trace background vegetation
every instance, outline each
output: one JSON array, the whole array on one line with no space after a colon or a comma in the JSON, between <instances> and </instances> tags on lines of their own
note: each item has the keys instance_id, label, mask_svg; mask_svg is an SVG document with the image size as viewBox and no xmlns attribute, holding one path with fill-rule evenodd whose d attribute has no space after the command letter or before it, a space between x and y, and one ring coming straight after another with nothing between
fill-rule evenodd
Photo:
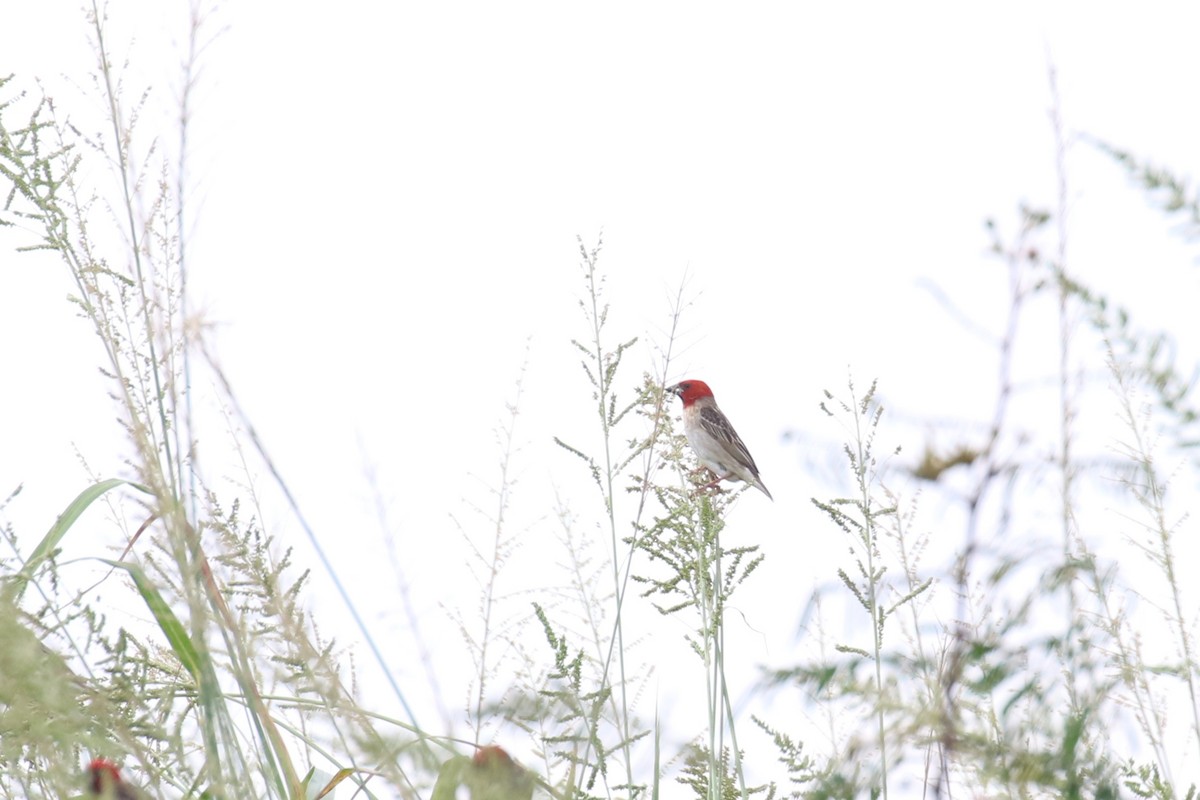
<instances>
[{"instance_id":1,"label":"background vegetation","mask_svg":"<svg viewBox=\"0 0 1200 800\"><path fill-rule=\"evenodd\" d=\"M551 508L566 556L554 590L517 600L501 591L501 578L523 535L509 517L522 382L497 433L500 472L489 500L456 516L474 550L478 613L452 617L476 674L449 732L413 710L411 685L358 686L355 657L392 674L357 604L367 601L354 579L323 563L358 624L367 649L353 658L304 611L310 572L270 530L253 474L269 474L290 509L289 534L308 538L321 559L331 535L312 526L207 345L189 290L184 214L187 147L169 155L150 145L106 44L104 15L93 8L91 32L109 128L84 134L23 76L0 83L0 162L9 242L55 254L71 279L71 304L102 345L101 369L129 449L121 475L97 475L41 534L5 525L0 605L0 796L61 798L83 792L82 766L94 755L113 759L157 797L431 796L518 797L734 796L1189 797L1200 737L1189 504L1196 481L1195 366L1176 362L1174 334L1138 317L1068 268L1062 123L1055 119L1062 190L1055 208L1022 207L1011 220L988 221L989 270L1004 276L1006 321L993 346L998 389L987 426L923 419L924 445L913 448L912 420L892 420L885 385L841 376L800 426L825 425L842 444L814 483L837 488L813 500L825 523L805 536L842 538L845 557L800 613L803 643L795 658L760 670L755 687L779 713L746 716L730 671L750 667L725 635L738 592L759 578L769 532L740 529L731 537L741 492L705 494L662 386L675 372L677 329L687 319L689 286L676 294L657 362L637 363L633 337L612 322L601 243L579 242L580 305L573 338L590 392L571 400L595 431L589 441L556 440L595 493ZM658 613L671 617L693 660L657 669L703 675L705 728L683 737L647 708L653 669L641 660L630 620ZM200 376L220 389L247 472L206 480L197 468L193 398ZM1171 172L1099 141L1085 144L1113 160L1186 236L1200 226L1200 206L1191 187ZM1038 344L1058 365L1032 385L1023 377L1021 338L1033 314L1056 316L1058 337ZM517 767L486 744L530 741L535 758ZM9 285L19 282L22 260L7 259ZM94 583L78 566L104 565ZM92 542L124 542L118 556ZM1096 430L1113 431L1118 431L1095 449ZM957 333L975 334L962 312Z\"/></svg>"}]
</instances>

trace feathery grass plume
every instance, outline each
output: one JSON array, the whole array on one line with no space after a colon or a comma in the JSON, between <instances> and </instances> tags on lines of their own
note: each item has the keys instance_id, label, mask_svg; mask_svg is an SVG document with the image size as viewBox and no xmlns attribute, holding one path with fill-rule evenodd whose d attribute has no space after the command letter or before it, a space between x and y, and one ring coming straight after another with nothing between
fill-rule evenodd
<instances>
[{"instance_id":1,"label":"feathery grass plume","mask_svg":"<svg viewBox=\"0 0 1200 800\"><path fill-rule=\"evenodd\" d=\"M808 793L807 787L818 782L820 777L816 770L814 760L804 752L804 744L793 739L790 735L772 726L757 716L751 716L752 722L770 737L778 753L778 761L785 769L788 785L795 796ZM775 795L778 791L777 784L772 782L770 794Z\"/></svg>"},{"instance_id":2,"label":"feathery grass plume","mask_svg":"<svg viewBox=\"0 0 1200 800\"><path fill-rule=\"evenodd\" d=\"M879 491L878 480L879 465L874 446L884 408L875 400L876 386L874 382L860 398L851 379L848 383L849 400L840 400L827 390L820 409L831 418L840 418L847 431L847 440L843 448L855 496L812 501L847 538L854 558L854 576L841 567L837 572L842 584L869 618L870 646L840 645L839 650L868 664L873 673L870 690L874 695L879 784L871 789L888 798L888 744L889 710L896 705L897 698L889 696L884 680L885 658L884 635L886 624L893 613L912 602L930 587L929 580L908 586L902 594L890 594L891 584L884 579L887 569L881 552L882 520L897 514L893 498Z\"/></svg>"},{"instance_id":3,"label":"feathery grass plume","mask_svg":"<svg viewBox=\"0 0 1200 800\"><path fill-rule=\"evenodd\" d=\"M535 618L526 605L510 606L511 594L501 591L504 573L526 537L527 528L513 529L510 517L510 507L518 480L515 460L519 449L516 433L527 363L526 358L515 385L515 398L506 404L507 418L496 427L495 434L500 453L498 483L486 488L496 504L489 510L468 501L469 508L483 521L482 537L475 535L468 525L452 515L471 551L472 561L468 565L479 588L477 602L470 613L480 618L475 622L460 608L453 613L457 624L477 671L467 699L466 713L476 747L495 736L495 731L508 722L524 727L533 691L527 688L532 681L529 674L534 657L526 651L524 631Z\"/></svg>"},{"instance_id":4,"label":"feathery grass plume","mask_svg":"<svg viewBox=\"0 0 1200 800\"><path fill-rule=\"evenodd\" d=\"M733 592L763 561L756 544L725 549L720 542L720 532L725 527L721 514L725 502L701 495L697 501L686 499L637 537L637 545L647 556L651 564L660 563L667 568L661 577L634 576L634 580L646 586L642 596L663 595L667 603L654 605L663 615L675 615L687 610L696 614L692 631L684 637L705 668L708 721L705 746L700 751L706 755L710 790L721 785L721 765L710 748L721 743L727 734L737 746L737 727L725 671L727 656L724 633L725 611ZM746 787L740 750L734 761L733 774L742 790Z\"/></svg>"},{"instance_id":5,"label":"feathery grass plume","mask_svg":"<svg viewBox=\"0 0 1200 800\"><path fill-rule=\"evenodd\" d=\"M677 782L689 788L695 797L701 800L712 798L747 798L764 794L768 799L772 796L771 787L767 785L739 789L739 780L731 770L729 748L724 748L719 757L715 758L701 747L693 747L686 757L682 772L677 778ZM717 783L713 783L710 766L714 761L718 764Z\"/></svg>"},{"instance_id":6,"label":"feathery grass plume","mask_svg":"<svg viewBox=\"0 0 1200 800\"><path fill-rule=\"evenodd\" d=\"M649 477L653 466L652 435L626 438L622 446L618 432L637 419L645 390L634 393L624 401L616 383L626 353L637 341L636 337L610 345L608 327L609 306L604 293L605 277L599 267L602 239L590 250L578 239L585 293L579 302L588 334L570 342L584 356L581 365L589 383L600 434L599 455L590 455L590 448L574 445L555 436L555 443L584 463L599 493L611 548L609 556L615 606L611 633L596 642L595 662L600 670L599 687L589 696L604 699L607 705L593 704L587 723L589 730L583 738L583 764L591 759L593 746L602 751L600 730L604 714L608 715L607 725L612 726L622 758L623 780L611 782L635 792L632 744L649 732L638 730L631 705L630 686L634 677L626 661L629 643L625 639L624 600L634 551L620 531L624 523L618 522L619 487L628 470L635 469L637 458L645 456L636 487L632 490L638 500L632 524L636 525L650 496ZM599 753L583 784L590 791L599 774L609 783L608 756ZM543 622L548 637L552 627Z\"/></svg>"}]
</instances>

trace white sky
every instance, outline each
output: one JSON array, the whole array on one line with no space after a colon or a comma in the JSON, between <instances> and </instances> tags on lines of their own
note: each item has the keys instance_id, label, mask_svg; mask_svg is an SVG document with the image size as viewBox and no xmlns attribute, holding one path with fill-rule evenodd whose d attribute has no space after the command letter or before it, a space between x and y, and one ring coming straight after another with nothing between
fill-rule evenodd
<instances>
[{"instance_id":1,"label":"white sky","mask_svg":"<svg viewBox=\"0 0 1200 800\"><path fill-rule=\"evenodd\" d=\"M391 564L364 479L364 461L376 465L402 567L442 678L440 703L421 703L430 728L441 730L437 705L458 716L471 667L446 608L473 612L476 590L452 577L466 550L451 514L475 537L489 533L467 504L488 506L499 454L492 435L526 358L513 528L530 527L509 592L554 571L553 486L590 532L599 509L576 462L551 443L553 434L586 446L597 441L571 337L585 337L575 235L591 245L603 228L612 342L641 335L623 371L627 387L656 364L672 297L686 275L689 305L671 376L707 379L756 458L777 503L747 494L730 519L729 535L761 542L769 560L742 595L745 681L757 664L785 664L796 651L797 609L845 560L845 550L808 501L838 479L817 473L838 433L817 409L821 388L841 392L849 369L864 388L874 376L899 426L884 437L915 459L929 419L987 420L994 392L995 357L930 297L932 283L981 326L998 333L1007 310L1003 265L986 257L985 217L1012 231L1018 202L1053 208L1057 192L1047 64L1056 64L1065 126L1131 149L1188 176L1199 168L1200 115L1195 104L1200 7L1174 2L1120 10L1073 4L760 4L735 10L710 4L427 4L242 2L217 9L209 25L227 29L206 53L194 105L190 263L198 303L218 326L216 349L241 398L380 639L391 644L399 678L423 691ZM27 487L7 513L28 542L39 536L86 480L72 452L77 445L100 474L123 474L117 432L94 369L100 353L67 302L64 270L48 258L6 255L0 317L9 387L0 416L0 492ZM1067 154L1070 268L1180 339L1181 354L1195 359L1195 258L1112 162L1076 143ZM0 30L0 69L26 88L35 76L77 120L98 112L85 90L92 56L75 2L24 3ZM114 60L130 59L129 98L150 82L154 109L176 96L186 14L181 3L113 2ZM1018 354L1023 379L1054 379L1053 309L1043 306ZM217 423L200 432L207 476L220 487L229 442ZM301 534L268 492L268 526L288 542ZM320 575L312 606L343 627L340 606ZM698 728L670 690L658 688L681 737ZM647 631L678 635L681 623L644 612ZM175 147L170 117L150 114L145 126ZM703 674L687 661L663 684L697 681ZM1102 453L1111 443L1099 432L1086 446ZM1053 423L1053 394L1037 414ZM2 233L8 255L21 236ZM798 430L804 449L781 438Z\"/></svg>"}]
</instances>

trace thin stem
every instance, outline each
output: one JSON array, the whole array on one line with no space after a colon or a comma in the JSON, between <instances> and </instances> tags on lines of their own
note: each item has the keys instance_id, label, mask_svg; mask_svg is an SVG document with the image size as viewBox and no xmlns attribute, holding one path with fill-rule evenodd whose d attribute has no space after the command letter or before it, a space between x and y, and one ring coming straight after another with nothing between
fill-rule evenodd
<instances>
[{"instance_id":1,"label":"thin stem","mask_svg":"<svg viewBox=\"0 0 1200 800\"><path fill-rule=\"evenodd\" d=\"M185 451L179 437L186 436L190 453L195 439L191 383L191 349L188 342L190 305L189 304L187 250L188 233L184 213L187 190L188 136L190 128L192 91L196 80L196 68L199 56L198 40L201 24L199 0L193 0L190 9L190 20L188 42L188 55L184 62L183 88L180 100L179 148L176 177L176 199L177 203L176 230L178 252L182 355L183 399L184 403L183 424L175 426L176 452L181 454ZM195 456L191 452L188 474L188 498L190 502L190 519L198 519Z\"/></svg>"},{"instance_id":2,"label":"thin stem","mask_svg":"<svg viewBox=\"0 0 1200 800\"><path fill-rule=\"evenodd\" d=\"M871 618L878 732L881 762L882 788L884 800L888 799L888 769L886 731L882 684L882 620L878 604L878 578L874 562L876 546L876 530L873 519L869 481L869 462L871 455L865 443L862 418L867 409L860 409L856 398L852 398L858 411L855 415L858 479L861 508L864 522L863 537L867 553L868 591L869 609Z\"/></svg>"},{"instance_id":3,"label":"thin stem","mask_svg":"<svg viewBox=\"0 0 1200 800\"><path fill-rule=\"evenodd\" d=\"M706 533L701 522L696 568L698 603L701 619L702 650L704 660L708 717L708 800L720 800L721 779L718 734L720 727L719 702L718 698L720 677L716 667L717 659L714 649L713 629L715 613L710 599L713 593L709 578L709 566L707 559ZM706 496L701 496L701 521L709 516L711 500Z\"/></svg>"},{"instance_id":4,"label":"thin stem","mask_svg":"<svg viewBox=\"0 0 1200 800\"><path fill-rule=\"evenodd\" d=\"M614 709L615 722L620 733L628 786L634 785L631 760L625 655L622 613L623 597L619 563L619 540L615 516L614 485L614 471L611 448L611 427L608 411L611 390L611 375L606 363L602 332L608 308L602 308L599 300L600 290L596 278L596 264L600 243L589 252L580 240L580 250L585 267L590 307L588 315L592 324L590 356L595 364L597 409L601 423L604 453L603 483L601 489L608 520L612 552L611 560L616 600L616 614L614 622L614 634L610 641L601 678L602 689L609 686L608 674L615 653L617 658L619 691L610 694ZM585 747L584 761L590 756L592 742L599 724L600 708L598 704L590 723L592 729Z\"/></svg>"},{"instance_id":5,"label":"thin stem","mask_svg":"<svg viewBox=\"0 0 1200 800\"><path fill-rule=\"evenodd\" d=\"M1005 249L997 236L993 246L994 251L1004 255L1008 268L1009 306L1005 329L998 348L998 392L987 440L981 450L979 460L985 467L967 499L967 514L965 545L954 566L956 602L954 642L946 662L943 681L943 723L942 745L945 755L935 783L935 797L941 797L944 788L949 797L949 767L945 757L952 755L957 747L958 725L956 708L958 688L969 642L968 615L969 580L972 562L979 546L979 527L983 502L996 477L1003 474L1002 466L997 463L997 447L1008 420L1007 414L1013 394L1013 351L1027 293L1023 280L1022 261L1026 238L1033 230L1027 219L1014 245Z\"/></svg>"},{"instance_id":6,"label":"thin stem","mask_svg":"<svg viewBox=\"0 0 1200 800\"><path fill-rule=\"evenodd\" d=\"M116 90L112 82L112 71L105 44L102 18L96 0L92 0L92 21L109 110L110 121L113 129L115 153L123 191L125 216L129 226L130 246L140 298L154 389L154 404L157 408L160 427L158 432L151 425L146 432L154 446L159 446L158 436L161 431L168 480L167 487L174 502L179 498L178 477L173 460L170 441L167 433L170 429L161 378L151 310L153 306L147 294L140 243L133 205L133 190L130 185L129 164L126 150L122 143L121 119Z\"/></svg>"},{"instance_id":7,"label":"thin stem","mask_svg":"<svg viewBox=\"0 0 1200 800\"><path fill-rule=\"evenodd\" d=\"M1146 484L1134 487L1137 500L1152 514L1154 531L1159 549L1154 560L1164 573L1171 596L1174 614L1169 619L1178 632L1184 661L1182 670L1190 701L1193 731L1196 735L1196 744L1200 749L1200 706L1197 702L1196 662L1186 616L1183 610L1178 578L1176 573L1171 531L1166 519L1165 506L1165 489L1159 479L1148 442L1143 437L1142 428L1137 419L1129 399L1129 388L1125 385L1123 374L1118 372L1117 377L1121 389L1123 416L1134 437L1132 452Z\"/></svg>"},{"instance_id":8,"label":"thin stem","mask_svg":"<svg viewBox=\"0 0 1200 800\"><path fill-rule=\"evenodd\" d=\"M640 523L650 494L650 481L657 459L653 444L657 441L665 411L663 394L659 391L653 421L653 428L647 441L651 446L647 447L641 476L638 506L632 521L634 538L625 554L623 572L618 567L618 539L614 503L614 470L611 451L611 428L607 410L610 406L611 385L604 359L602 329L607 311L599 302L599 288L596 281L596 257L599 247L589 253L581 242L580 249L587 272L594 351L590 354L594 357L597 370L597 388L605 451L606 509L609 518L616 610L612 634L603 662L601 687L609 687L609 671L616 654L621 685L619 710L613 696L614 712L620 718L628 785L634 785L629 747L630 733L627 701L622 614L625 595L630 582ZM661 375L664 379L671 367L673 348L682 311L682 294L684 289L682 283L672 309L670 331L661 367ZM585 762L590 752L593 737L589 736L585 749ZM598 717L592 720L593 734L599 723Z\"/></svg>"},{"instance_id":9,"label":"thin stem","mask_svg":"<svg viewBox=\"0 0 1200 800\"><path fill-rule=\"evenodd\" d=\"M501 430L504 446L501 464L500 485L497 494L497 509L494 528L493 549L490 560L490 571L484 594L483 611L483 629L480 642L478 686L474 708L475 745L480 745L488 670L487 658L491 634L491 625L496 596L495 589L498 579L504 539L504 528L510 493L509 475L514 447L516 425L522 392L525 366L523 366L521 378L517 380L515 401L508 406L510 414L508 424Z\"/></svg>"},{"instance_id":10,"label":"thin stem","mask_svg":"<svg viewBox=\"0 0 1200 800\"><path fill-rule=\"evenodd\" d=\"M715 654L715 674L720 690L722 729L727 721L733 757L733 761L741 795L744 799L749 797L736 731L736 722L730 700L724 665L725 642L724 585L722 566L723 552L720 545L720 531L718 530L715 537L716 556L714 573L715 577L715 584L718 588L716 595L716 628L714 632ZM724 751L724 744L721 740L719 753Z\"/></svg>"},{"instance_id":11,"label":"thin stem","mask_svg":"<svg viewBox=\"0 0 1200 800\"><path fill-rule=\"evenodd\" d=\"M1065 162L1066 145L1055 68L1051 62L1048 76L1052 97L1051 117L1055 143L1055 162L1057 185L1057 204L1056 223L1057 237L1056 270L1060 277L1058 285L1059 366L1060 436L1058 465L1062 478L1060 501L1062 537L1062 555L1064 564L1072 564L1076 528L1074 516L1073 491L1075 472L1072 454L1072 439L1074 415L1070 365L1072 324L1069 308L1070 291L1066 279L1067 217L1067 188ZM1067 688L1073 713L1081 713L1072 666L1075 659L1072 635L1063 637L1067 647L1065 655L1068 660ZM1074 580L1065 584L1068 627L1075 625L1079 612Z\"/></svg>"}]
</instances>

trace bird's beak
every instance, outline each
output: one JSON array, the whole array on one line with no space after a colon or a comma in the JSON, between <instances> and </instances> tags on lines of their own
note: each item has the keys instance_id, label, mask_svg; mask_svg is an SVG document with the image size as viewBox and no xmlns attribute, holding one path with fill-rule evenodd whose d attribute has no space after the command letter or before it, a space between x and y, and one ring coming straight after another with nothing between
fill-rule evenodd
<instances>
[{"instance_id":1,"label":"bird's beak","mask_svg":"<svg viewBox=\"0 0 1200 800\"><path fill-rule=\"evenodd\" d=\"M664 390L668 393L675 394L676 396L680 395L680 384L676 384L665 388L667 389Z\"/></svg>"}]
</instances>

